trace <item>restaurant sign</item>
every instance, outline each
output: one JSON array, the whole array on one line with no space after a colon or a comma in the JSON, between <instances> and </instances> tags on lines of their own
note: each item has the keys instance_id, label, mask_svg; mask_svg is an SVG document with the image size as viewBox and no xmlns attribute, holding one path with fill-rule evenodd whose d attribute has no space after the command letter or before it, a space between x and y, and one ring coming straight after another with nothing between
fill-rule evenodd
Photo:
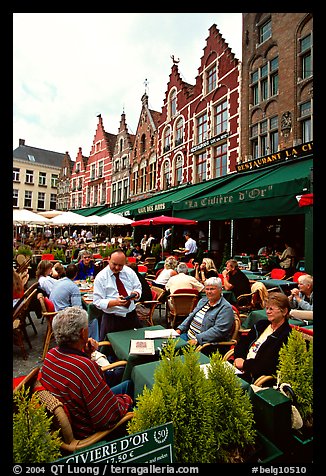
<instances>
[{"instance_id":1,"label":"restaurant sign","mask_svg":"<svg viewBox=\"0 0 326 476\"><path fill-rule=\"evenodd\" d=\"M297 146L286 149L281 150L272 154L265 156L249 161L236 165L237 172L245 172L250 170L257 169L277 163L285 161L289 159L299 158L312 153L313 151L313 142L308 142Z\"/></svg>"},{"instance_id":2,"label":"restaurant sign","mask_svg":"<svg viewBox=\"0 0 326 476\"><path fill-rule=\"evenodd\" d=\"M101 443L92 446L82 451L74 453L58 460L67 464L110 463L146 463L165 464L174 462L173 443L173 424L170 422L165 424L151 428L145 431L132 434L116 440Z\"/></svg>"}]
</instances>

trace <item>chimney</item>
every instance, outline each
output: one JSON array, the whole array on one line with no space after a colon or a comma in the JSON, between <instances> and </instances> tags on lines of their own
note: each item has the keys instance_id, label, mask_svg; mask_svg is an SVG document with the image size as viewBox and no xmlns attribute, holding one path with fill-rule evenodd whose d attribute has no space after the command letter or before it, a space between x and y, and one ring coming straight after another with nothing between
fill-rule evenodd
<instances>
[{"instance_id":1,"label":"chimney","mask_svg":"<svg viewBox=\"0 0 326 476\"><path fill-rule=\"evenodd\" d=\"M25 144L25 139L19 139L19 146L24 146Z\"/></svg>"}]
</instances>

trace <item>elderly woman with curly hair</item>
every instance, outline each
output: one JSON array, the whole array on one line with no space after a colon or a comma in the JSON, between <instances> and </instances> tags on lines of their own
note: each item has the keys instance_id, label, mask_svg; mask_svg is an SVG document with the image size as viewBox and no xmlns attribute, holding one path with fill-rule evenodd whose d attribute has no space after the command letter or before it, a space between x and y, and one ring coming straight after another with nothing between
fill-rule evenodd
<instances>
[{"instance_id":1,"label":"elderly woman with curly hair","mask_svg":"<svg viewBox=\"0 0 326 476\"><path fill-rule=\"evenodd\" d=\"M165 261L164 266L159 274L156 278L157 279L153 280L152 284L158 287L165 289L165 286L168 281L172 276L177 275L177 273L176 269L178 265L178 263L177 259L173 256L168 256Z\"/></svg>"}]
</instances>

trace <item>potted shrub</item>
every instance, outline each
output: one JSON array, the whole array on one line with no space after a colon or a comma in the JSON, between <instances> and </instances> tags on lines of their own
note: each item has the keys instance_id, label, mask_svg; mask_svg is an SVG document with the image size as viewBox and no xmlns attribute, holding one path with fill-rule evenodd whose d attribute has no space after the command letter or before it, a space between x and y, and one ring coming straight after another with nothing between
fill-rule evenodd
<instances>
[{"instance_id":1,"label":"potted shrub","mask_svg":"<svg viewBox=\"0 0 326 476\"><path fill-rule=\"evenodd\" d=\"M66 262L66 258L64 250L60 248L53 249L54 259L60 261L61 263L65 263Z\"/></svg>"},{"instance_id":2,"label":"potted shrub","mask_svg":"<svg viewBox=\"0 0 326 476\"><path fill-rule=\"evenodd\" d=\"M28 464L53 462L61 456L60 448L61 440L58 435L60 430L50 432L51 423L53 417L48 416L45 406L40 403L37 393L33 393L30 397L30 389L23 388L13 393L13 397L16 410L13 416L13 459L14 463L23 463Z\"/></svg>"},{"instance_id":3,"label":"potted shrub","mask_svg":"<svg viewBox=\"0 0 326 476\"><path fill-rule=\"evenodd\" d=\"M256 437L252 407L248 394L241 387L240 381L233 371L222 362L222 358L218 352L211 356L207 379L199 364L199 355L192 347L185 350L182 358L175 356L175 344L173 340L169 339L160 363L155 371L153 388L150 390L145 387L143 394L138 397L135 416L128 424L128 433L133 433L172 421L174 429L175 458L177 463L215 463L244 462L254 449Z\"/></svg>"},{"instance_id":4,"label":"potted shrub","mask_svg":"<svg viewBox=\"0 0 326 476\"><path fill-rule=\"evenodd\" d=\"M294 431L294 436L298 439L304 441L312 439L313 431L313 341L307 343L302 333L294 328L289 336L287 343L281 348L279 356L279 362L277 370L278 385L283 383L289 384L293 392L293 403L299 412L303 421L303 426L299 429ZM291 398L291 394L288 396Z\"/></svg>"},{"instance_id":5,"label":"potted shrub","mask_svg":"<svg viewBox=\"0 0 326 476\"><path fill-rule=\"evenodd\" d=\"M26 245L20 245L16 252L16 256L20 254L25 255L23 256L29 257L33 255L33 253L30 246Z\"/></svg>"}]
</instances>

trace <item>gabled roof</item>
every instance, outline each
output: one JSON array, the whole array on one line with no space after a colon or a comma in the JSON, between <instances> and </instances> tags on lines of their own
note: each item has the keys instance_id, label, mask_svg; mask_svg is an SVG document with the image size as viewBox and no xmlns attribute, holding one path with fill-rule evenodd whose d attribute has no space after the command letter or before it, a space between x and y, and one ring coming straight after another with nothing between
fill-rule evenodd
<instances>
[{"instance_id":1,"label":"gabled roof","mask_svg":"<svg viewBox=\"0 0 326 476\"><path fill-rule=\"evenodd\" d=\"M116 144L117 135L111 133L105 132L104 132L107 145L109 150L111 154L112 157L114 153L115 142Z\"/></svg>"},{"instance_id":2,"label":"gabled roof","mask_svg":"<svg viewBox=\"0 0 326 476\"><path fill-rule=\"evenodd\" d=\"M38 164L47 165L51 167L61 167L63 160L65 157L65 153L60 153L25 145L26 144L20 144L18 148L13 151L13 159L22 160L27 162L31 164Z\"/></svg>"},{"instance_id":3,"label":"gabled roof","mask_svg":"<svg viewBox=\"0 0 326 476\"><path fill-rule=\"evenodd\" d=\"M161 115L163 115L159 112L151 109L148 109L154 122L156 128L157 128L161 121Z\"/></svg>"}]
</instances>

